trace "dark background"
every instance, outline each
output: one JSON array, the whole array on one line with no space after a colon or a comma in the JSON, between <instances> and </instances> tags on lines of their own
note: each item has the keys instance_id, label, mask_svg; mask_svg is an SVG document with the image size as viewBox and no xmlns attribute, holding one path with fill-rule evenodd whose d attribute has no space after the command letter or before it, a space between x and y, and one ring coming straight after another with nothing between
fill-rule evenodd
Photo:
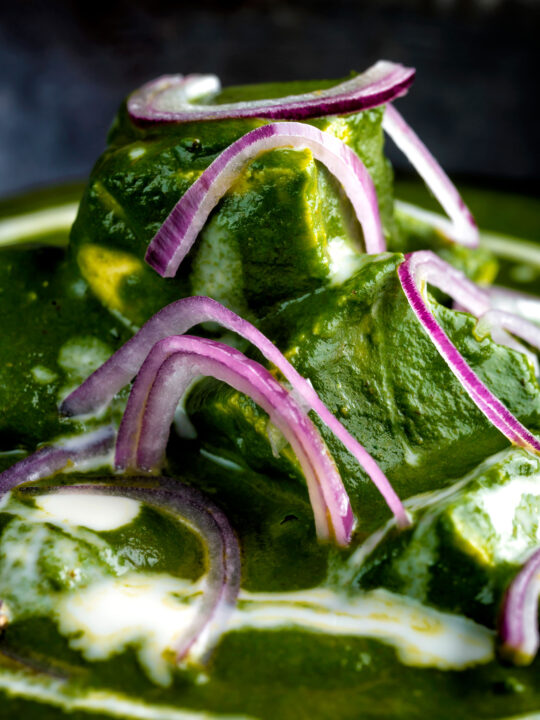
<instances>
[{"instance_id":1,"label":"dark background","mask_svg":"<svg viewBox=\"0 0 540 720\"><path fill-rule=\"evenodd\" d=\"M417 67L417 79L408 97L400 101L400 108L451 175L535 194L540 186L540 152L538 103L540 6L536 0L430 0L405 2L344 0L307 1L263 0L168 2L158 0L94 3L57 1L33 2L22 0L6 4L0 12L0 195L6 195L36 185L85 177L103 147L108 126L122 97L145 81L162 73L216 72L225 84L340 76L363 69L381 57ZM402 168L406 163L396 154L392 156Z\"/></svg>"}]
</instances>

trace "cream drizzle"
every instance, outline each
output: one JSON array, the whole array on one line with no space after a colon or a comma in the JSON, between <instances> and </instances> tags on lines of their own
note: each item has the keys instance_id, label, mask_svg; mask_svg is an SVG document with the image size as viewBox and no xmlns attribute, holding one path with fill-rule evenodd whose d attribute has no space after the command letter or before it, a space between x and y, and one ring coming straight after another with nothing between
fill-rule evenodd
<instances>
[{"instance_id":1,"label":"cream drizzle","mask_svg":"<svg viewBox=\"0 0 540 720\"><path fill-rule=\"evenodd\" d=\"M314 633L371 638L393 647L402 663L415 666L458 669L490 661L494 655L494 635L491 631L462 616L449 614L422 605L415 600L380 589L350 596L321 587L304 591L280 593L241 593L237 607L230 620L229 631L296 629ZM119 568L117 575L94 580L89 586L75 588L61 596L53 611L61 633L69 638L70 645L90 660L106 659L131 645L135 647L140 663L153 681L164 686L171 684L174 667L174 648L178 638L192 622L197 605L193 601L204 588L204 580L194 583L166 574L135 572L126 567ZM139 503L122 498L106 498L107 502L117 499L124 501L107 516L98 502L92 509L87 497L44 495L36 499L36 506L16 504L19 510L30 520L62 526L75 524L78 533L91 533L79 526L113 529L133 520L139 511ZM102 538L94 536L96 542L104 543ZM17 548L11 548L11 553L17 554Z\"/></svg>"},{"instance_id":2,"label":"cream drizzle","mask_svg":"<svg viewBox=\"0 0 540 720\"><path fill-rule=\"evenodd\" d=\"M60 682L42 676L30 675L20 672L2 670L0 674L0 688L9 697L20 697L38 702L44 702L69 712L78 711L85 711L97 713L112 717L131 718L138 720L249 720L251 719L247 716L180 710L171 706L152 704L130 698L125 695L108 691L82 691L78 686L76 694Z\"/></svg>"},{"instance_id":3,"label":"cream drizzle","mask_svg":"<svg viewBox=\"0 0 540 720\"><path fill-rule=\"evenodd\" d=\"M445 669L459 669L488 662L494 658L494 632L464 617L443 612L424 606L412 599L382 590L377 590L349 597L325 588L286 593L241 593L238 605L230 620L228 631L296 629L314 633L371 638L394 647L401 662L407 665ZM120 578L108 578L99 583L65 596L58 610L59 626L62 633L71 637L70 644L89 660L104 659L120 651L129 644L138 643L138 658L149 676L160 685L169 685L172 679L172 660L176 640L192 621L197 605L189 602L203 589L199 583L193 584L167 575L131 573Z\"/></svg>"},{"instance_id":4,"label":"cream drizzle","mask_svg":"<svg viewBox=\"0 0 540 720\"><path fill-rule=\"evenodd\" d=\"M101 496L90 493L82 493L75 495L52 494L35 497L35 505L47 516L45 519L50 522L63 523L85 527L99 532L115 530L135 520L140 510L140 502L128 498L113 496Z\"/></svg>"}]
</instances>

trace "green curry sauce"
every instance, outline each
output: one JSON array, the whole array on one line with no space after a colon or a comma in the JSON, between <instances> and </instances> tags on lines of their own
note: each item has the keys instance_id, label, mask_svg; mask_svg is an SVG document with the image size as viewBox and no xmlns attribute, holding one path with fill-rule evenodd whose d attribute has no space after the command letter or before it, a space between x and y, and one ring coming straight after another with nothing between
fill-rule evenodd
<instances>
[{"instance_id":1,"label":"green curry sauce","mask_svg":"<svg viewBox=\"0 0 540 720\"><path fill-rule=\"evenodd\" d=\"M472 403L418 324L395 275L404 252L429 247L476 280L538 292L540 246L495 234L537 234L540 205L533 200L472 191L465 196L488 232L478 251L452 245L427 226L393 210L393 173L383 153L382 108L312 123L345 141L361 156L375 183L389 252L372 257L357 251L363 235L336 181L304 150L275 150L258 157L219 203L175 279L162 279L142 261L148 243L179 197L222 150L263 120L223 121L144 129L131 125L123 106L87 185L68 242L67 233L80 189L53 196L41 194L0 207L0 471L34 451L39 444L121 420L129 388L123 390L100 417L59 418L57 403L122 345L144 321L171 300L194 294L208 294L256 323L318 391L323 401L375 457L410 510L413 527L398 533L384 502L366 475L324 427L320 427L347 488L358 523L351 548L344 550L318 543L302 472L293 453L252 400L213 379L200 380L185 403L198 437L185 441L171 434L166 473L206 492L227 515L242 549L242 591L231 621L207 667L188 662L176 668L170 649L176 623L187 617L200 592L205 563L202 544L182 522L134 501L62 505L46 494L10 493L0 504L0 718L116 717L184 720L208 717L334 720L390 718L510 718L540 712L540 660L525 668L509 667L497 659L495 631L502 594L540 538L540 459L511 446ZM540 387L527 357L475 333L475 319L451 309L442 294L430 299L435 316L476 373L529 429L540 432ZM225 89L215 102L280 95L297 89L283 86L245 87ZM111 480L111 466L53 477L40 485ZM396 183L396 196L423 203L419 184ZM215 328L203 327L199 334L220 337Z\"/></svg>"}]
</instances>

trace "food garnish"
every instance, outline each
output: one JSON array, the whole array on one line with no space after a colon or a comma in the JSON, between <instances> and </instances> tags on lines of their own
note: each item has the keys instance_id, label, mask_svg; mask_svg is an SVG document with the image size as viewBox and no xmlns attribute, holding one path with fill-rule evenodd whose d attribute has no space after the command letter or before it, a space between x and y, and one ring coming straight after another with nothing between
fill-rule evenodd
<instances>
[{"instance_id":1,"label":"food garnish","mask_svg":"<svg viewBox=\"0 0 540 720\"><path fill-rule=\"evenodd\" d=\"M362 227L366 253L383 253L386 248L383 235L374 185L362 161L344 142L306 124L287 122L281 122L264 125L248 133L227 148L202 174L181 198L150 243L145 258L146 262L164 277L173 277L193 244L212 210L250 162L263 152L279 148L308 148L315 159L322 163L340 181Z\"/></svg>"},{"instance_id":2,"label":"food garnish","mask_svg":"<svg viewBox=\"0 0 540 720\"><path fill-rule=\"evenodd\" d=\"M519 421L491 392L469 366L435 319L429 307L429 301L423 297L422 290L429 283L446 291L462 303L468 301L462 299L463 283L467 280L463 277L460 284L451 281L449 276L457 274L450 268L446 269L443 262L429 251L421 251L408 256L398 269L398 273L403 289L416 316L451 369L475 403L495 427L501 432L514 444L540 454L540 441L526 428ZM507 324L513 326L514 331L523 332L524 320L514 322L510 320ZM480 302L477 306L484 311L478 313L481 317L490 308Z\"/></svg>"},{"instance_id":3,"label":"food garnish","mask_svg":"<svg viewBox=\"0 0 540 720\"><path fill-rule=\"evenodd\" d=\"M36 497L41 493L49 495L93 495L129 498L168 514L184 523L201 538L207 559L207 571L204 581L204 591L199 599L194 619L177 641L176 649L176 662L183 662L190 653L192 661L207 662L227 623L227 619L235 605L240 586L240 550L236 536L223 512L198 490L164 477L157 478L153 485L148 486L148 481L138 484L137 478L131 477L128 484L105 485L95 484L48 486L44 488L25 487L21 489L22 493Z\"/></svg>"},{"instance_id":4,"label":"food garnish","mask_svg":"<svg viewBox=\"0 0 540 720\"><path fill-rule=\"evenodd\" d=\"M415 70L387 61L379 61L363 73L325 90L272 100L252 101L218 105L206 105L199 101L207 95L220 91L220 82L216 75L172 75L159 78L145 85L128 98L128 112L137 122L186 122L232 118L259 118L295 120L361 111L381 105L405 94L414 80Z\"/></svg>"}]
</instances>

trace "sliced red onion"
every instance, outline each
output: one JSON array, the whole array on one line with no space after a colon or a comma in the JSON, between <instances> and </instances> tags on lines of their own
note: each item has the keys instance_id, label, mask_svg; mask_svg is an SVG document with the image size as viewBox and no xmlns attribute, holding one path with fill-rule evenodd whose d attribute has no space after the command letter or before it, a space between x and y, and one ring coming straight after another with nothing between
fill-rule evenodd
<instances>
[{"instance_id":1,"label":"sliced red onion","mask_svg":"<svg viewBox=\"0 0 540 720\"><path fill-rule=\"evenodd\" d=\"M146 400L142 418L135 411L135 404L127 407L118 435L117 446L117 463L120 468L151 472L159 470L163 461L170 429L178 402L194 378L203 375L213 376L252 398L270 417L271 422L281 431L294 450L305 476L318 535L322 539L328 539L333 535L337 543L344 546L349 543L354 524L354 520L349 499L333 460L318 430L290 393L260 364L247 358L237 350L221 343L191 336L176 336L160 341L151 352L145 364L155 368L157 356L162 362L150 387L147 382L153 379L143 368L131 391ZM139 439L135 458L132 451L135 437Z\"/></svg>"},{"instance_id":2,"label":"sliced red onion","mask_svg":"<svg viewBox=\"0 0 540 720\"><path fill-rule=\"evenodd\" d=\"M0 474L0 499L7 492L26 482L32 482L49 477L69 467L75 470L89 460L95 458L103 457L104 463L107 459L107 455L114 446L116 431L111 425L86 434L70 438L40 449L31 455L25 458Z\"/></svg>"},{"instance_id":3,"label":"sliced red onion","mask_svg":"<svg viewBox=\"0 0 540 720\"><path fill-rule=\"evenodd\" d=\"M243 136L222 152L188 189L180 199L149 244L145 258L146 262L164 277L174 277L180 264L191 248L212 210L241 174L247 164L261 153L278 148L308 148L316 159L326 166L329 171L336 176L353 206L363 231L366 253L382 253L386 248L380 218L375 187L367 170L355 152L339 139L310 125L292 122L280 122L261 126Z\"/></svg>"},{"instance_id":4,"label":"sliced red onion","mask_svg":"<svg viewBox=\"0 0 540 720\"><path fill-rule=\"evenodd\" d=\"M186 525L201 538L206 551L208 570L205 579L205 590L200 600L197 614L193 622L178 641L176 649L178 662L191 655L201 662L206 662L224 630L231 612L235 606L240 587L241 571L241 561L238 541L224 513L198 490L168 478L160 478L156 487L145 485L138 485L138 478L130 478L130 485L101 485L91 484L37 488L24 488L25 492L32 494L68 494L91 493L131 498L172 516Z\"/></svg>"},{"instance_id":5,"label":"sliced red onion","mask_svg":"<svg viewBox=\"0 0 540 720\"><path fill-rule=\"evenodd\" d=\"M533 323L540 324L540 298L530 294L497 286L491 286L485 289L490 298L492 308L499 309L520 316Z\"/></svg>"},{"instance_id":6,"label":"sliced red onion","mask_svg":"<svg viewBox=\"0 0 540 720\"><path fill-rule=\"evenodd\" d=\"M538 651L540 640L538 629L538 602L540 591L540 550L536 550L531 556L511 583L505 595L500 616L499 633L501 644L500 651L503 656L517 665L525 665L531 663Z\"/></svg>"},{"instance_id":7,"label":"sliced red onion","mask_svg":"<svg viewBox=\"0 0 540 720\"><path fill-rule=\"evenodd\" d=\"M453 224L445 215L425 209L411 203L396 199L394 203L395 210L413 219L435 228L445 238L455 241L455 229Z\"/></svg>"},{"instance_id":8,"label":"sliced red onion","mask_svg":"<svg viewBox=\"0 0 540 720\"><path fill-rule=\"evenodd\" d=\"M154 113L159 114L164 111L159 109L161 105L167 105L172 101L188 108L199 106L193 104L206 96L218 93L221 89L221 84L219 78L212 74L203 75L199 74L191 74L186 76L179 74L173 75L163 75L145 84L128 97L127 106L129 115L134 119L150 121L173 119L168 117L151 117Z\"/></svg>"},{"instance_id":9,"label":"sliced red onion","mask_svg":"<svg viewBox=\"0 0 540 720\"><path fill-rule=\"evenodd\" d=\"M430 266L430 284L435 285L454 300L453 307L457 310L468 312L479 319L475 330L481 337L490 334L494 342L511 348L526 355L533 365L536 374L539 374L538 360L535 353L530 352L525 346L515 340L505 329L529 343L540 350L540 328L525 319L514 313L502 311L492 307L496 301L496 297L491 288L480 288L460 271L446 263L429 251L425 251L427 260ZM424 262L420 256L418 263ZM422 250L417 256L422 254Z\"/></svg>"},{"instance_id":10,"label":"sliced red onion","mask_svg":"<svg viewBox=\"0 0 540 720\"><path fill-rule=\"evenodd\" d=\"M527 429L519 421L487 387L470 367L435 319L429 305L429 301L423 298L423 292L426 283L432 284L455 298L460 296L460 287L451 279L458 271L452 268L430 251L421 251L407 255L405 261L398 267L398 274L404 291L413 311L439 352L471 398L492 424L513 443L540 454L540 441ZM449 277L445 278L443 273L444 267L448 268Z\"/></svg>"},{"instance_id":11,"label":"sliced red onion","mask_svg":"<svg viewBox=\"0 0 540 720\"><path fill-rule=\"evenodd\" d=\"M475 247L479 245L479 233L474 219L457 190L440 165L420 139L396 109L391 105L387 105L383 119L383 128L416 169L447 214L451 221L451 227L439 224L439 228L451 239L466 246Z\"/></svg>"},{"instance_id":12,"label":"sliced red onion","mask_svg":"<svg viewBox=\"0 0 540 720\"><path fill-rule=\"evenodd\" d=\"M183 334L195 325L210 321L218 323L249 341L279 370L291 385L294 393L305 404L306 410L311 408L357 460L380 491L397 520L399 527L406 527L409 523L408 516L400 500L386 477L373 458L324 404L309 381L302 377L272 342L254 326L214 300L207 297L190 297L168 305L151 318L136 334L62 403L61 410L65 415L77 415L94 411L109 402L115 394L131 381L139 371L151 348L160 340L174 334ZM140 418L142 410L141 398L146 398L145 393L132 391L129 401L133 408L133 415ZM153 381L158 365L151 367L149 359L144 378L140 382L140 387L147 387Z\"/></svg>"},{"instance_id":13,"label":"sliced red onion","mask_svg":"<svg viewBox=\"0 0 540 720\"><path fill-rule=\"evenodd\" d=\"M532 364L536 375L540 375L540 368L537 356L521 343L514 339L507 330L520 337L534 347L540 348L540 328L514 312L501 311L492 305L504 304L513 309L517 308L517 304L514 300L510 302L499 299L507 294L503 289L495 290L490 287L480 288L466 277L463 273L448 265L438 258L432 266L438 265L437 276L433 276L432 284L436 285L453 299L453 310L469 312L477 317L476 332L481 338L489 334L494 342L511 348L527 356Z\"/></svg>"},{"instance_id":14,"label":"sliced red onion","mask_svg":"<svg viewBox=\"0 0 540 720\"><path fill-rule=\"evenodd\" d=\"M418 251L409 255L414 258L414 266L429 273L429 283L435 286L459 304L461 309L477 317L481 316L491 308L491 301L485 290L474 283L460 270L447 263L434 253L430 251Z\"/></svg>"},{"instance_id":15,"label":"sliced red onion","mask_svg":"<svg viewBox=\"0 0 540 720\"><path fill-rule=\"evenodd\" d=\"M405 94L414 80L415 70L392 62L381 60L360 75L327 89L279 98L214 105L193 102L220 91L219 79L213 75L175 75L163 76L146 84L129 97L127 105L129 114L134 121L142 123L203 121L230 118L302 119L355 112L379 106Z\"/></svg>"},{"instance_id":16,"label":"sliced red onion","mask_svg":"<svg viewBox=\"0 0 540 720\"><path fill-rule=\"evenodd\" d=\"M484 313L477 322L476 331L481 336L489 333L495 342L511 347L524 354L529 358L533 365L536 376L540 375L540 370L537 356L520 343L515 341L505 330L519 337L530 345L540 350L540 327L515 314L496 309L491 309Z\"/></svg>"}]
</instances>

